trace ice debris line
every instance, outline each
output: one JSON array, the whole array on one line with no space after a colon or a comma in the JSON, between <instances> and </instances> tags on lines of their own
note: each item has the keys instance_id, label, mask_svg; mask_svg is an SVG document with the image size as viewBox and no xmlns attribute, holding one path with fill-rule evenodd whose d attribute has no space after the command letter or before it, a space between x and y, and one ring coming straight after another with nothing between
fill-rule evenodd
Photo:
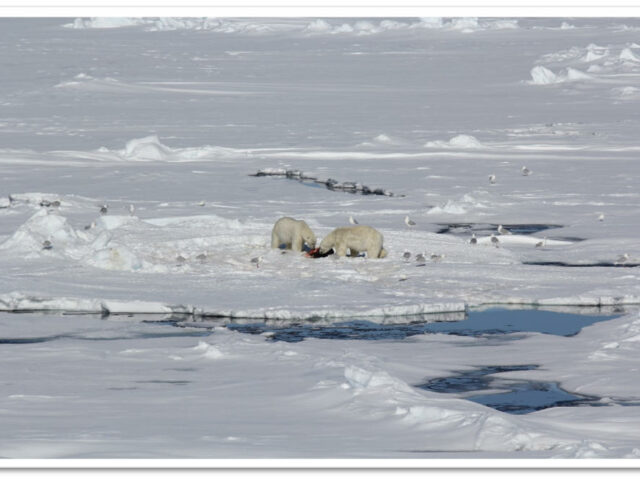
<instances>
[{"instance_id":1,"label":"ice debris line","mask_svg":"<svg viewBox=\"0 0 640 480\"><path fill-rule=\"evenodd\" d=\"M388 190L380 187L371 188L358 182L346 181L340 182L332 178L325 179L319 178L313 174L306 173L299 170L286 169L282 168L264 168L259 170L250 176L261 177L269 176L278 177L283 177L289 179L296 180L303 183L307 182L320 185L324 185L327 189L334 191L340 191L357 194L368 195L399 196Z\"/></svg>"}]
</instances>

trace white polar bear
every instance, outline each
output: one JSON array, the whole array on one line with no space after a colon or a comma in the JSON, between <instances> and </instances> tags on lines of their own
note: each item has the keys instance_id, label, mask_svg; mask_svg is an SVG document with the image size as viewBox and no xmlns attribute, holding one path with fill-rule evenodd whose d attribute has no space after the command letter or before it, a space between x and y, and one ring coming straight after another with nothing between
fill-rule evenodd
<instances>
[{"instance_id":1,"label":"white polar bear","mask_svg":"<svg viewBox=\"0 0 640 480\"><path fill-rule=\"evenodd\" d=\"M345 256L349 248L351 257L358 256L360 252L366 252L369 258L383 258L387 256L387 252L383 247L383 238L382 234L372 227L361 225L336 228L323 239L319 247L319 253L324 254L333 249L338 256Z\"/></svg>"},{"instance_id":2,"label":"white polar bear","mask_svg":"<svg viewBox=\"0 0 640 480\"><path fill-rule=\"evenodd\" d=\"M302 251L305 242L310 249L314 249L316 244L316 236L307 224L302 220L298 220L288 217L283 217L276 222L273 228L271 238L271 248L279 248L281 244L285 244L285 248L297 251Z\"/></svg>"}]
</instances>

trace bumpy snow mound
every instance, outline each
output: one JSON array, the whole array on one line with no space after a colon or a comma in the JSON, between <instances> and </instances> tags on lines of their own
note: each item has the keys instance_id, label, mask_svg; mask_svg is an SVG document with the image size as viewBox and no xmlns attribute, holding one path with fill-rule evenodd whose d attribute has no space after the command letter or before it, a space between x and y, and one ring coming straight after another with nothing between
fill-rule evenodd
<instances>
[{"instance_id":1,"label":"bumpy snow mound","mask_svg":"<svg viewBox=\"0 0 640 480\"><path fill-rule=\"evenodd\" d=\"M390 31L397 31L423 29L437 29L470 33L487 30L518 29L518 21L511 19L493 20L473 18L454 18L445 20L440 18L424 18L417 21L400 21L388 19L377 21L356 20L352 22L318 19L310 21L300 20L279 21L275 19L243 20L216 18L124 18L76 18L72 23L64 24L63 27L73 29L98 29L139 27L147 31L155 32L159 31L192 30L232 34L264 34L286 32L298 32L309 35L330 34L372 35Z\"/></svg>"},{"instance_id":2,"label":"bumpy snow mound","mask_svg":"<svg viewBox=\"0 0 640 480\"><path fill-rule=\"evenodd\" d=\"M173 148L163 144L156 134L146 137L133 139L127 142L124 149L114 150L102 147L95 151L92 155L106 160L148 162L175 162L211 161L221 158L245 158L252 154L248 150L206 145L199 147Z\"/></svg>"},{"instance_id":3,"label":"bumpy snow mound","mask_svg":"<svg viewBox=\"0 0 640 480\"><path fill-rule=\"evenodd\" d=\"M351 387L360 389L382 387L390 387L397 390L411 393L413 389L405 382L397 378L392 376L387 372L382 370L372 371L353 365L349 365L345 367L344 374L345 378Z\"/></svg>"},{"instance_id":4,"label":"bumpy snow mound","mask_svg":"<svg viewBox=\"0 0 640 480\"><path fill-rule=\"evenodd\" d=\"M269 22L246 21L211 18L128 18L77 18L71 23L62 26L66 28L77 29L99 29L112 28L141 27L147 31L161 31L190 30L209 31L223 33L267 33L280 31L291 28L284 24L273 25Z\"/></svg>"},{"instance_id":5,"label":"bumpy snow mound","mask_svg":"<svg viewBox=\"0 0 640 480\"><path fill-rule=\"evenodd\" d=\"M443 141L439 140L435 141L430 141L424 144L424 147L431 148L448 148L471 149L478 149L486 147L478 139L473 136L467 135L458 135L453 137L448 141Z\"/></svg>"},{"instance_id":6,"label":"bumpy snow mound","mask_svg":"<svg viewBox=\"0 0 640 480\"><path fill-rule=\"evenodd\" d=\"M12 292L4 294L0 294L0 310L5 311L41 311L48 310L53 311L76 312L86 312L99 313L103 311L100 301L89 299L85 299L62 297L56 298L30 295L20 292Z\"/></svg>"},{"instance_id":7,"label":"bumpy snow mound","mask_svg":"<svg viewBox=\"0 0 640 480\"><path fill-rule=\"evenodd\" d=\"M640 98L640 88L635 87L631 86L627 86L623 87L616 87L611 90L611 96L619 100L634 100Z\"/></svg>"},{"instance_id":8,"label":"bumpy snow mound","mask_svg":"<svg viewBox=\"0 0 640 480\"><path fill-rule=\"evenodd\" d=\"M376 136L369 141L363 142L357 145L359 147L373 147L396 146L400 146L405 145L408 143L406 140L393 136L392 136L383 133Z\"/></svg>"},{"instance_id":9,"label":"bumpy snow mound","mask_svg":"<svg viewBox=\"0 0 640 480\"><path fill-rule=\"evenodd\" d=\"M165 314L178 313L183 314L192 312L193 308L189 306L178 305L172 306L155 302L135 300L129 301L120 301L116 300L66 297L55 297L26 294L22 292L15 291L10 293L0 294L0 311L50 311L96 313L131 314Z\"/></svg>"},{"instance_id":10,"label":"bumpy snow mound","mask_svg":"<svg viewBox=\"0 0 640 480\"><path fill-rule=\"evenodd\" d=\"M508 19L498 20L479 19L473 18L453 18L449 19L435 18L423 18L418 21L412 21L382 20L378 22L370 21L341 22L320 19L309 22L304 31L310 34L343 34L366 35L377 34L390 31L427 30L440 30L457 31L463 33L470 33L488 30L514 29L518 28L517 20Z\"/></svg>"},{"instance_id":11,"label":"bumpy snow mound","mask_svg":"<svg viewBox=\"0 0 640 480\"><path fill-rule=\"evenodd\" d=\"M477 197L478 195L465 194L457 200L448 200L441 205L436 206L430 209L427 213L429 215L437 215L442 214L451 215L458 215L465 214L469 212L476 212L480 210L486 210L491 208L490 205L492 202L489 198L487 203L482 203Z\"/></svg>"},{"instance_id":12,"label":"bumpy snow mound","mask_svg":"<svg viewBox=\"0 0 640 480\"><path fill-rule=\"evenodd\" d=\"M603 46L592 43L584 47L574 47L544 55L538 59L537 64L531 71L532 80L527 83L534 85L545 85L587 80L591 81L601 79L606 80L610 77L616 77L621 74L628 75L635 75L640 74L640 59L633 50L638 48L635 43L618 44ZM551 69L561 68L561 73L554 73ZM586 67L588 74L581 71Z\"/></svg>"},{"instance_id":13,"label":"bumpy snow mound","mask_svg":"<svg viewBox=\"0 0 640 480\"><path fill-rule=\"evenodd\" d=\"M273 321L292 321L307 320L311 321L326 320L331 320L356 317L381 318L418 316L437 313L444 313L465 312L468 307L465 303L459 302L449 303L414 304L398 305L389 305L377 308L363 309L304 309L279 308L225 311L208 309L197 312L201 314L211 316L221 316L233 318L249 318Z\"/></svg>"},{"instance_id":14,"label":"bumpy snow mound","mask_svg":"<svg viewBox=\"0 0 640 480\"><path fill-rule=\"evenodd\" d=\"M567 68L566 77L566 81L574 81L589 80L593 79L593 77L579 70L569 67Z\"/></svg>"},{"instance_id":15,"label":"bumpy snow mound","mask_svg":"<svg viewBox=\"0 0 640 480\"><path fill-rule=\"evenodd\" d=\"M343 389L351 391L351 408L370 417L393 419L414 429L429 431L437 429L462 432L457 444L459 448L472 450L509 451L531 451L566 450L579 457L592 456L594 449L605 448L590 442L586 442L559 435L533 420L522 418L493 410L461 399L443 398L438 394L421 391L411 386L401 379L373 365L362 365L346 364L344 370L345 382L339 386Z\"/></svg>"},{"instance_id":16,"label":"bumpy snow mound","mask_svg":"<svg viewBox=\"0 0 640 480\"><path fill-rule=\"evenodd\" d=\"M143 261L128 248L124 246L120 246L114 245L97 251L84 261L89 265L107 270L138 271L145 269L150 269L151 265L147 262Z\"/></svg>"},{"instance_id":17,"label":"bumpy snow mound","mask_svg":"<svg viewBox=\"0 0 640 480\"><path fill-rule=\"evenodd\" d=\"M142 138L130 140L126 145L122 156L128 159L143 160L167 160L173 153L170 148L162 144L157 136L155 135Z\"/></svg>"},{"instance_id":18,"label":"bumpy snow mound","mask_svg":"<svg viewBox=\"0 0 640 480\"><path fill-rule=\"evenodd\" d=\"M203 358L212 359L214 360L222 358L226 355L217 347L207 342L203 341L199 341L197 345L193 349L201 354Z\"/></svg>"},{"instance_id":19,"label":"bumpy snow mound","mask_svg":"<svg viewBox=\"0 0 640 480\"><path fill-rule=\"evenodd\" d=\"M624 61L639 62L640 62L640 59L635 56L631 49L627 48L626 48L621 51L621 52L619 56L619 59Z\"/></svg>"},{"instance_id":20,"label":"bumpy snow mound","mask_svg":"<svg viewBox=\"0 0 640 480\"><path fill-rule=\"evenodd\" d=\"M569 67L566 69L564 73L558 74L553 73L552 71L542 66L536 66L531 71L532 80L527 83L534 85L547 85L589 80L593 80L593 77L577 69Z\"/></svg>"},{"instance_id":21,"label":"bumpy snow mound","mask_svg":"<svg viewBox=\"0 0 640 480\"><path fill-rule=\"evenodd\" d=\"M6 208L10 207L11 203L10 199L11 198L2 196L1 198L0 196L0 208Z\"/></svg>"},{"instance_id":22,"label":"bumpy snow mound","mask_svg":"<svg viewBox=\"0 0 640 480\"><path fill-rule=\"evenodd\" d=\"M12 236L0 245L0 249L10 250L15 252L30 253L42 252L45 240L51 242L52 249L58 250L64 248L75 245L79 240L77 233L69 224L66 218L54 213L49 213L46 209L42 209L37 212L22 225L20 226Z\"/></svg>"},{"instance_id":23,"label":"bumpy snow mound","mask_svg":"<svg viewBox=\"0 0 640 480\"><path fill-rule=\"evenodd\" d=\"M529 83L537 85L542 85L553 84L558 83L558 79L556 75L550 70L542 66L535 66L531 71L531 75L532 79Z\"/></svg>"},{"instance_id":24,"label":"bumpy snow mound","mask_svg":"<svg viewBox=\"0 0 640 480\"><path fill-rule=\"evenodd\" d=\"M81 29L99 29L118 28L129 27L147 24L148 20L141 18L136 18L118 17L114 18L108 17L106 18L76 18L72 23L63 25L64 28Z\"/></svg>"}]
</instances>

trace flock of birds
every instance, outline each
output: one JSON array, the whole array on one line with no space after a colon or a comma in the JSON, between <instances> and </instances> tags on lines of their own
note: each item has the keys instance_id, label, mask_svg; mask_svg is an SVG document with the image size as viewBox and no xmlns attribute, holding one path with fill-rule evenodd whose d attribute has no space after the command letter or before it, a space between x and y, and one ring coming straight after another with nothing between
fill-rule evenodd
<instances>
[{"instance_id":1,"label":"flock of birds","mask_svg":"<svg viewBox=\"0 0 640 480\"><path fill-rule=\"evenodd\" d=\"M426 265L427 257L425 253L419 253L414 257L418 267ZM497 235L511 235L514 234L502 225L497 226ZM429 259L434 262L438 262L444 258L445 254L430 253ZM630 257L628 253L619 256L615 264L623 264L629 261ZM492 233L490 237L491 244L499 249L500 241L496 234ZM406 215L404 219L405 225L409 228L416 226L416 222ZM546 235L543 239L535 243L535 248L542 248L546 247L547 241ZM521 173L524 176L528 176L534 172L526 166L522 166ZM473 232L468 244L474 245L478 245L478 239ZM409 262L412 256L410 252L405 250L403 254L403 258L405 262ZM496 184L497 178L494 173L488 176L490 184ZM351 215L348 222L353 225L357 225L358 221ZM598 216L598 221L602 222L606 216L601 212Z\"/></svg>"}]
</instances>

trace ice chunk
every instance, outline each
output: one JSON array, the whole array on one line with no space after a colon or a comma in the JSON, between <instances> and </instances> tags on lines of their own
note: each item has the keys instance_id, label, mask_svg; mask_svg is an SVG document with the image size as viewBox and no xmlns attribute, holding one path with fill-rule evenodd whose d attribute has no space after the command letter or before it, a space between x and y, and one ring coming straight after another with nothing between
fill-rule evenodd
<instances>
[{"instance_id":1,"label":"ice chunk","mask_svg":"<svg viewBox=\"0 0 640 480\"><path fill-rule=\"evenodd\" d=\"M545 85L558 83L558 79L557 75L550 70L543 66L538 65L531 70L531 75L532 79L529 83L537 85Z\"/></svg>"},{"instance_id":2,"label":"ice chunk","mask_svg":"<svg viewBox=\"0 0 640 480\"><path fill-rule=\"evenodd\" d=\"M590 80L594 78L580 70L569 67L567 69L567 75L566 77L567 81L571 81Z\"/></svg>"},{"instance_id":3,"label":"ice chunk","mask_svg":"<svg viewBox=\"0 0 640 480\"><path fill-rule=\"evenodd\" d=\"M624 48L621 52L619 56L620 60L627 61L636 62L640 62L640 61L629 48Z\"/></svg>"},{"instance_id":4,"label":"ice chunk","mask_svg":"<svg viewBox=\"0 0 640 480\"><path fill-rule=\"evenodd\" d=\"M33 252L42 250L43 241L49 240L55 250L60 245L68 245L78 241L78 236L74 229L70 226L66 218L60 215L53 213L49 213L45 209L41 209L30 218L21 226L17 229L15 233L0 246L1 249L10 249L21 252Z\"/></svg>"},{"instance_id":5,"label":"ice chunk","mask_svg":"<svg viewBox=\"0 0 640 480\"><path fill-rule=\"evenodd\" d=\"M152 135L144 138L130 140L126 145L124 152L124 156L129 159L146 160L166 160L173 153L170 148L162 144L156 135Z\"/></svg>"},{"instance_id":6,"label":"ice chunk","mask_svg":"<svg viewBox=\"0 0 640 480\"><path fill-rule=\"evenodd\" d=\"M482 148L483 146L475 137L468 135L457 135L449 140L449 145L460 148Z\"/></svg>"}]
</instances>

